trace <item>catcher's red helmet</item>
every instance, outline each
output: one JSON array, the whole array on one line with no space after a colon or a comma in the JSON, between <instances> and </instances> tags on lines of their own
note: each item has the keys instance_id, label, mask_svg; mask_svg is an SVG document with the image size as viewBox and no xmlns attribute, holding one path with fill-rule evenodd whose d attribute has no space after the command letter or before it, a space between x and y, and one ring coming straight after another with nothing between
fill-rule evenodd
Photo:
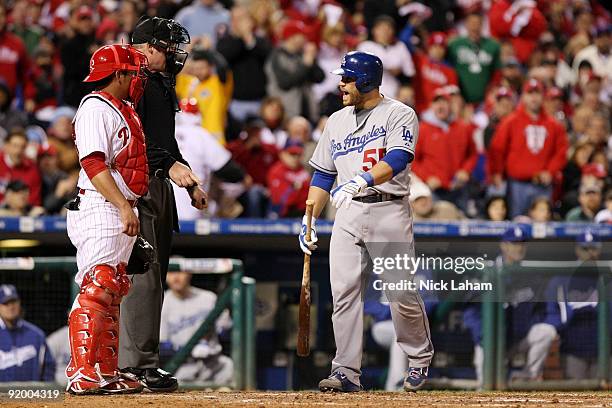
<instances>
[{"instance_id":1,"label":"catcher's red helmet","mask_svg":"<svg viewBox=\"0 0 612 408\"><path fill-rule=\"evenodd\" d=\"M95 51L90 60L90 70L89 74L84 80L84 82L94 82L105 78L117 71L133 71L139 73L147 66L147 59L142 53L131 46L115 44L104 46Z\"/></svg>"}]
</instances>

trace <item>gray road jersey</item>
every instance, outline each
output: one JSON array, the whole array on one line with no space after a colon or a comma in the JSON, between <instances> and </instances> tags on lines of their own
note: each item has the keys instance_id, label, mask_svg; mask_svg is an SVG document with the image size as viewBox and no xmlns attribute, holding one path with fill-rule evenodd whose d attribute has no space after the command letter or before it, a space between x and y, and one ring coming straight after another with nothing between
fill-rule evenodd
<instances>
[{"instance_id":1,"label":"gray road jersey","mask_svg":"<svg viewBox=\"0 0 612 408\"><path fill-rule=\"evenodd\" d=\"M357 175L369 170L387 153L395 149L401 149L410 153L413 158L418 137L418 121L417 116L413 109L396 100L385 97L380 103L357 122L357 116L352 106L346 107L330 116L310 162L313 168L328 173L336 175L338 184L345 183ZM361 195L369 195L379 192L400 195L409 195L410 165L391 180L377 186L368 188Z\"/></svg>"}]
</instances>

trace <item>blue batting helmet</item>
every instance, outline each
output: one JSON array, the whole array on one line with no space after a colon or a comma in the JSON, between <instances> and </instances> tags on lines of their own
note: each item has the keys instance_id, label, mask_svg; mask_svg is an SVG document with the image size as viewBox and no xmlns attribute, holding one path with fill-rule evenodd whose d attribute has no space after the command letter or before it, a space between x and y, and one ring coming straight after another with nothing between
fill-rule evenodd
<instances>
[{"instance_id":1,"label":"blue batting helmet","mask_svg":"<svg viewBox=\"0 0 612 408\"><path fill-rule=\"evenodd\" d=\"M348 53L343 57L340 68L332 71L333 74L340 75L355 79L357 89L362 93L367 93L379 87L382 83L383 69L383 65L381 59L375 55L367 52L353 51Z\"/></svg>"}]
</instances>

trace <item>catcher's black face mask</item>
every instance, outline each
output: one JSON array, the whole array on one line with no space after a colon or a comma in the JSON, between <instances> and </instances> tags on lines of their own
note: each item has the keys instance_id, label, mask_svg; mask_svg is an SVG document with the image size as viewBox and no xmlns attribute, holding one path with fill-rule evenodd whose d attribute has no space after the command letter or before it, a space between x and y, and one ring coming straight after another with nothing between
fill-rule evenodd
<instances>
[{"instance_id":1,"label":"catcher's black face mask","mask_svg":"<svg viewBox=\"0 0 612 408\"><path fill-rule=\"evenodd\" d=\"M156 17L150 18L144 15L137 24L132 35L132 44L148 43L158 48L166 54L166 72L171 75L176 75L183 69L188 53L181 48L185 44L190 44L190 36L186 29L181 25L173 20Z\"/></svg>"}]
</instances>

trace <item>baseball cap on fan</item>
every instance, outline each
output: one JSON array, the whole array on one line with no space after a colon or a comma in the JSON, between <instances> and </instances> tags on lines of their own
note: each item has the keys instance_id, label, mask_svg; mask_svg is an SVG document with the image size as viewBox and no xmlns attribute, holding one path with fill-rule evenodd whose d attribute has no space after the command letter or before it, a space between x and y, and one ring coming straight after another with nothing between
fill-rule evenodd
<instances>
[{"instance_id":1,"label":"baseball cap on fan","mask_svg":"<svg viewBox=\"0 0 612 408\"><path fill-rule=\"evenodd\" d=\"M93 18L93 9L87 5L83 5L78 7L75 13L76 14L76 18L80 20L82 19Z\"/></svg>"},{"instance_id":2,"label":"baseball cap on fan","mask_svg":"<svg viewBox=\"0 0 612 408\"><path fill-rule=\"evenodd\" d=\"M428 48L434 45L438 45L444 47L446 46L447 41L447 37L445 33L443 32L433 32L428 39L427 44Z\"/></svg>"},{"instance_id":3,"label":"baseball cap on fan","mask_svg":"<svg viewBox=\"0 0 612 408\"><path fill-rule=\"evenodd\" d=\"M533 78L526 81L523 86L523 92L527 93L536 91L541 93L544 91L544 87L542 83L538 80Z\"/></svg>"},{"instance_id":4,"label":"baseball cap on fan","mask_svg":"<svg viewBox=\"0 0 612 408\"><path fill-rule=\"evenodd\" d=\"M288 139L283 151L287 152L291 154L301 155L303 153L304 149L304 145L299 141Z\"/></svg>"},{"instance_id":5,"label":"baseball cap on fan","mask_svg":"<svg viewBox=\"0 0 612 408\"><path fill-rule=\"evenodd\" d=\"M451 94L447 88L445 87L442 87L435 89L433 99L433 101L437 101L438 99L443 98L448 100L451 96Z\"/></svg>"},{"instance_id":6,"label":"baseball cap on fan","mask_svg":"<svg viewBox=\"0 0 612 408\"><path fill-rule=\"evenodd\" d=\"M514 95L513 91L510 88L503 86L497 89L495 96L495 99L498 100L504 97L507 97L512 98Z\"/></svg>"},{"instance_id":7,"label":"baseball cap on fan","mask_svg":"<svg viewBox=\"0 0 612 408\"><path fill-rule=\"evenodd\" d=\"M14 300L18 300L20 299L19 295L15 286L10 284L2 284L4 285L0 285L0 304L4 304L10 301Z\"/></svg>"}]
</instances>

